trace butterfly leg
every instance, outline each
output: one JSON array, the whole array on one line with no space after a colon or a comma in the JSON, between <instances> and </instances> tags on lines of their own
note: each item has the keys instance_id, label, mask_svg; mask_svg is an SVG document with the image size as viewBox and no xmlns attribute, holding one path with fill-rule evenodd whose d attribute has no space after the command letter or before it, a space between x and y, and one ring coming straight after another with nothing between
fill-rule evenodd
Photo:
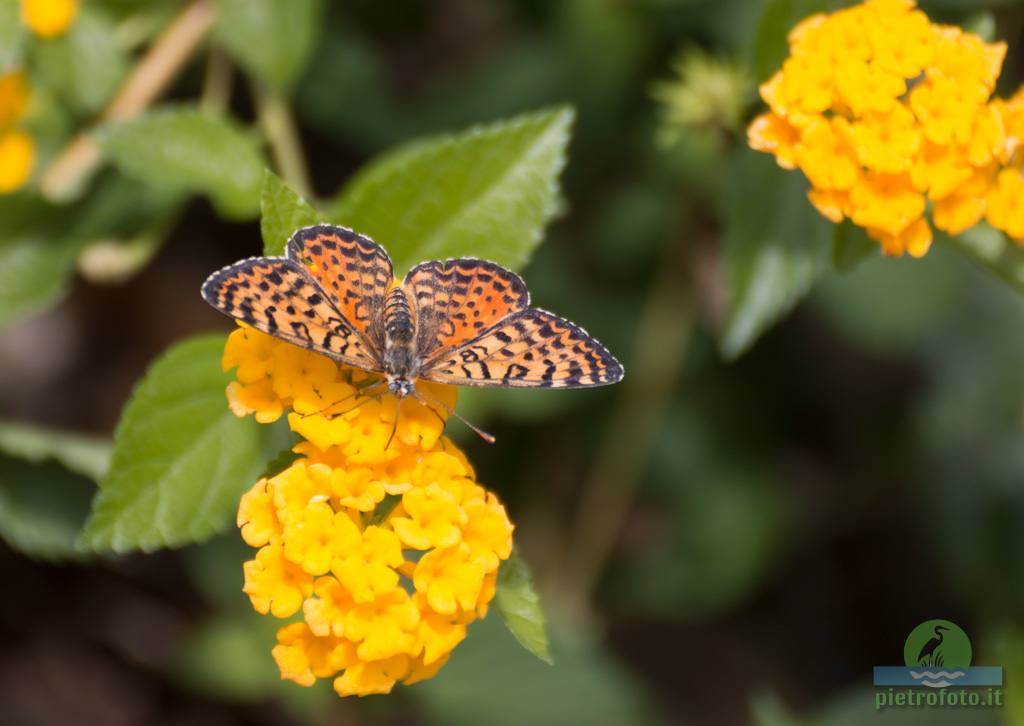
<instances>
[{"instance_id":1,"label":"butterfly leg","mask_svg":"<svg viewBox=\"0 0 1024 726\"><path fill-rule=\"evenodd\" d=\"M386 443L385 450L388 450L396 434L401 408L401 398L396 397L396 407L392 430Z\"/></svg>"},{"instance_id":2,"label":"butterfly leg","mask_svg":"<svg viewBox=\"0 0 1024 726\"><path fill-rule=\"evenodd\" d=\"M353 394L333 403L324 410L329 409L336 405L357 395L366 396L363 400L343 411L337 413L325 414L325 418L329 420L345 415L372 401L379 401L387 392L386 382L381 381L358 391ZM370 393L374 388L380 388L376 393Z\"/></svg>"},{"instance_id":3,"label":"butterfly leg","mask_svg":"<svg viewBox=\"0 0 1024 726\"><path fill-rule=\"evenodd\" d=\"M318 410L300 415L302 419L310 416L321 415L328 411L335 406L354 397L367 394L367 392L381 385L387 385L383 379L378 379L362 387L357 387L352 393L337 400ZM330 420L341 414L332 414L325 416ZM318 390L314 388L319 396L320 395Z\"/></svg>"},{"instance_id":4,"label":"butterfly leg","mask_svg":"<svg viewBox=\"0 0 1024 726\"><path fill-rule=\"evenodd\" d=\"M324 414L329 410L335 406L358 395L361 391L357 390L347 396L337 400L318 410L302 414L300 414L300 418L306 418L312 416ZM326 417L330 419L334 417L332 414ZM317 391L317 392L319 396L319 391Z\"/></svg>"},{"instance_id":5,"label":"butterfly leg","mask_svg":"<svg viewBox=\"0 0 1024 726\"><path fill-rule=\"evenodd\" d=\"M429 404L433 403L449 414L450 416L454 416L488 443L494 443L496 438L467 420L456 411L442 402L419 391L414 389L410 394L444 421L443 417Z\"/></svg>"}]
</instances>

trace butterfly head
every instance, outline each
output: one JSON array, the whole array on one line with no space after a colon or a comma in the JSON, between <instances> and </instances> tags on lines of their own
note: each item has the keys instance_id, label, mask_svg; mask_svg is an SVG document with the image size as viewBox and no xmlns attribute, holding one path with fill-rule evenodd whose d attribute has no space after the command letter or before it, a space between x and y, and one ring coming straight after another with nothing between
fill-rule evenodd
<instances>
[{"instance_id":1,"label":"butterfly head","mask_svg":"<svg viewBox=\"0 0 1024 726\"><path fill-rule=\"evenodd\" d=\"M387 380L388 390L398 398L404 398L413 394L415 390L414 382L405 377L388 375Z\"/></svg>"}]
</instances>

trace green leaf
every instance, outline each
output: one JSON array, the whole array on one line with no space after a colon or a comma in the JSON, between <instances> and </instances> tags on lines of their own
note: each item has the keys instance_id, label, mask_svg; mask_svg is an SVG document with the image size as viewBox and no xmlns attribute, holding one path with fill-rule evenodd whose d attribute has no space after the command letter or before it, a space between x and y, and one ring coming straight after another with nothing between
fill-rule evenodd
<instances>
[{"instance_id":1,"label":"green leaf","mask_svg":"<svg viewBox=\"0 0 1024 726\"><path fill-rule=\"evenodd\" d=\"M761 334L787 314L810 289L813 282L826 266L829 251L830 223L816 212L805 196L806 183L801 174L781 170L770 155L744 149L733 158L725 201L726 217L724 264L730 296L729 312L719 340L720 349L726 358L734 359L750 348Z\"/></svg>"},{"instance_id":2,"label":"green leaf","mask_svg":"<svg viewBox=\"0 0 1024 726\"><path fill-rule=\"evenodd\" d=\"M1020 292L1024 292L1024 249L1009 240L1005 234L984 222L980 223L956 236L937 235L938 241L948 244L962 254L978 263L1012 286Z\"/></svg>"},{"instance_id":3,"label":"green leaf","mask_svg":"<svg viewBox=\"0 0 1024 726\"><path fill-rule=\"evenodd\" d=\"M74 264L80 245L73 240L46 240L28 236L19 238L8 238L0 240L0 326L46 307L65 295L67 283L74 269Z\"/></svg>"},{"instance_id":4,"label":"green leaf","mask_svg":"<svg viewBox=\"0 0 1024 726\"><path fill-rule=\"evenodd\" d=\"M383 500L380 501L366 520L366 525L378 525L386 520L391 514L402 500L401 495L386 494Z\"/></svg>"},{"instance_id":5,"label":"green leaf","mask_svg":"<svg viewBox=\"0 0 1024 726\"><path fill-rule=\"evenodd\" d=\"M243 68L279 90L288 90L305 67L317 42L322 25L322 4L317 0L217 0L218 18L216 30L217 39Z\"/></svg>"},{"instance_id":6,"label":"green leaf","mask_svg":"<svg viewBox=\"0 0 1024 726\"><path fill-rule=\"evenodd\" d=\"M18 318L35 312L53 303L65 294L68 281L73 273L75 261L84 241L74 230L62 209L23 194L0 197L0 328Z\"/></svg>"},{"instance_id":7,"label":"green leaf","mask_svg":"<svg viewBox=\"0 0 1024 726\"><path fill-rule=\"evenodd\" d=\"M964 19L960 24L964 31L972 33L979 36L986 42L990 43L996 41L996 22L995 15L989 10L983 10Z\"/></svg>"},{"instance_id":8,"label":"green leaf","mask_svg":"<svg viewBox=\"0 0 1024 726\"><path fill-rule=\"evenodd\" d=\"M269 461L259 478L271 478L279 474L292 465L301 456L293 450L291 446L282 450Z\"/></svg>"},{"instance_id":9,"label":"green leaf","mask_svg":"<svg viewBox=\"0 0 1024 726\"><path fill-rule=\"evenodd\" d=\"M529 568L517 552L513 551L511 557L501 565L497 581L496 604L508 629L525 649L546 663L553 664L549 651L545 625L545 619L538 596L533 588Z\"/></svg>"},{"instance_id":10,"label":"green leaf","mask_svg":"<svg viewBox=\"0 0 1024 726\"><path fill-rule=\"evenodd\" d=\"M254 217L259 209L265 161L255 136L241 128L232 119L186 107L165 107L130 120L106 126L102 137L103 149L117 167L126 175L161 189L199 193L208 196L224 216L241 219Z\"/></svg>"},{"instance_id":11,"label":"green leaf","mask_svg":"<svg viewBox=\"0 0 1024 726\"><path fill-rule=\"evenodd\" d=\"M0 453L0 537L13 548L31 557L49 560L60 560L82 555L75 548L75 540L88 514L90 503L96 490L95 483L87 477L72 471L53 460L29 461Z\"/></svg>"},{"instance_id":12,"label":"green leaf","mask_svg":"<svg viewBox=\"0 0 1024 726\"><path fill-rule=\"evenodd\" d=\"M84 546L99 551L151 550L203 541L230 525L239 497L255 480L265 464L260 428L251 418L237 419L227 407L224 391L230 377L219 368L225 337L216 335L190 339L171 348L150 367L125 408L115 434L114 450L109 472L100 484L100 490L81 540Z\"/></svg>"},{"instance_id":13,"label":"green leaf","mask_svg":"<svg viewBox=\"0 0 1024 726\"><path fill-rule=\"evenodd\" d=\"M120 190L116 180L104 180L89 199L72 206L53 205L27 192L0 196L0 327L18 318L35 312L52 304L63 296L80 252L89 240L115 231L114 220L121 221L125 213L138 215L158 208L137 191L116 204L112 203L112 192Z\"/></svg>"},{"instance_id":14,"label":"green leaf","mask_svg":"<svg viewBox=\"0 0 1024 726\"><path fill-rule=\"evenodd\" d=\"M174 670L180 680L192 691L231 701L258 701L266 698L268 693L277 690L281 682L280 674L268 652L269 645L273 643L276 625L250 611L215 617L190 631L174 663ZM235 564L235 577L240 580L241 565L241 560Z\"/></svg>"},{"instance_id":15,"label":"green leaf","mask_svg":"<svg viewBox=\"0 0 1024 726\"><path fill-rule=\"evenodd\" d=\"M55 459L69 470L96 480L101 479L108 467L113 443L105 438L55 430L9 421L0 420L0 451L10 455L36 463L40 463L48 459Z\"/></svg>"},{"instance_id":16,"label":"green leaf","mask_svg":"<svg viewBox=\"0 0 1024 726\"><path fill-rule=\"evenodd\" d=\"M825 11L835 3L828 0L771 0L766 4L757 27L756 38L752 48L753 52L753 64L758 81L763 81L780 69L789 52L788 34L798 22L815 13Z\"/></svg>"},{"instance_id":17,"label":"green leaf","mask_svg":"<svg viewBox=\"0 0 1024 726\"><path fill-rule=\"evenodd\" d=\"M77 265L79 273L90 282L105 284L123 283L149 263L159 250L184 207L185 199L183 194L166 189L142 185L111 170L100 178L100 182L86 200L80 203L82 214L77 218L75 227L89 243L82 249Z\"/></svg>"},{"instance_id":18,"label":"green leaf","mask_svg":"<svg viewBox=\"0 0 1024 726\"><path fill-rule=\"evenodd\" d=\"M567 724L645 724L658 722L642 687L630 673L593 639L582 633L553 628L553 641L558 653L558 664L552 668L525 652L495 616L470 624L468 636L453 652L450 660L436 677L408 690L408 696L421 701L431 723L453 726L522 726L563 726Z\"/></svg>"},{"instance_id":19,"label":"green leaf","mask_svg":"<svg viewBox=\"0 0 1024 726\"><path fill-rule=\"evenodd\" d=\"M280 699L288 710L296 711L298 723L323 722L322 718L314 718L310 712L337 703L329 678L312 688L295 688L293 682L282 680L269 650L273 645L280 622L257 614L241 591L244 583L243 562L254 557L255 550L247 546L235 532L230 532L197 546L187 548L182 554L185 567L193 584L212 613L210 617L185 633L177 653L170 663L170 674L189 690L219 699L243 702L265 703L271 698Z\"/></svg>"},{"instance_id":20,"label":"green leaf","mask_svg":"<svg viewBox=\"0 0 1024 726\"><path fill-rule=\"evenodd\" d=\"M964 313L963 302L967 273L973 273L957 253L945 245L935 244L924 258L916 259L906 255L900 258L888 258L878 253L846 274L825 276L814 289L808 301L832 335L845 340L856 350L891 357L918 353L934 339L937 330L945 330ZM879 301L885 299L885 314L879 314Z\"/></svg>"},{"instance_id":21,"label":"green leaf","mask_svg":"<svg viewBox=\"0 0 1024 726\"><path fill-rule=\"evenodd\" d=\"M0 73L4 73L19 64L25 37L25 31L20 19L20 0L0 0Z\"/></svg>"},{"instance_id":22,"label":"green leaf","mask_svg":"<svg viewBox=\"0 0 1024 726\"><path fill-rule=\"evenodd\" d=\"M86 4L80 16L65 34L57 38L34 45L34 58L38 79L68 102L73 109L83 114L90 114L99 110L112 98L127 70L128 60L115 41L115 23L105 14Z\"/></svg>"},{"instance_id":23,"label":"green leaf","mask_svg":"<svg viewBox=\"0 0 1024 726\"><path fill-rule=\"evenodd\" d=\"M871 239L863 228L853 224L848 219L841 224L834 226L832 237L832 259L834 268L841 272L846 272L854 268L873 253L877 254L880 248L878 243Z\"/></svg>"},{"instance_id":24,"label":"green leaf","mask_svg":"<svg viewBox=\"0 0 1024 726\"><path fill-rule=\"evenodd\" d=\"M265 170L261 198L261 232L264 245L264 254L268 256L283 256L288 240L297 229L319 223L324 219L309 203L285 184L282 180L269 170Z\"/></svg>"},{"instance_id":25,"label":"green leaf","mask_svg":"<svg viewBox=\"0 0 1024 726\"><path fill-rule=\"evenodd\" d=\"M177 199L109 174L102 178L88 198L73 205L52 205L26 192L0 197L0 327L51 305L63 297L81 252L91 240L120 235L173 213Z\"/></svg>"},{"instance_id":26,"label":"green leaf","mask_svg":"<svg viewBox=\"0 0 1024 726\"><path fill-rule=\"evenodd\" d=\"M171 675L188 691L204 695L219 702L227 701L259 708L272 700L293 717L287 721L298 723L325 723L331 720L329 714L338 697L330 687L330 678L310 688L296 688L293 683L282 679L269 650L275 642L275 634L280 625L272 618L262 617L245 604L245 610L221 612L188 631L171 665ZM241 561L234 563L235 578L241 581ZM236 592L236 599L242 596Z\"/></svg>"},{"instance_id":27,"label":"green leaf","mask_svg":"<svg viewBox=\"0 0 1024 726\"><path fill-rule=\"evenodd\" d=\"M561 107L474 128L461 133L422 140L403 146L370 163L345 187L330 216L334 220L372 237L386 247L400 272L421 260L470 255L485 258L515 268L524 264L540 240L544 227L558 209L558 175L565 164L573 110Z\"/></svg>"}]
</instances>

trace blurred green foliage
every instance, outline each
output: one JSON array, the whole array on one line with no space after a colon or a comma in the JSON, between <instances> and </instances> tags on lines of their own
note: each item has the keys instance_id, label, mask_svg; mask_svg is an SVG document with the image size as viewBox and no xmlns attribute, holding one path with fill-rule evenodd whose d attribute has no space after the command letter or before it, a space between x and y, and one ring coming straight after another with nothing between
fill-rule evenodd
<instances>
[{"instance_id":1,"label":"blurred green foliage","mask_svg":"<svg viewBox=\"0 0 1024 726\"><path fill-rule=\"evenodd\" d=\"M102 132L102 147L112 163L126 176L158 189L199 193L209 196L219 211L229 218L243 219L255 217L258 211L265 162L256 136L246 132L229 119L187 108L167 108L152 111L136 119L115 124Z\"/></svg>"}]
</instances>

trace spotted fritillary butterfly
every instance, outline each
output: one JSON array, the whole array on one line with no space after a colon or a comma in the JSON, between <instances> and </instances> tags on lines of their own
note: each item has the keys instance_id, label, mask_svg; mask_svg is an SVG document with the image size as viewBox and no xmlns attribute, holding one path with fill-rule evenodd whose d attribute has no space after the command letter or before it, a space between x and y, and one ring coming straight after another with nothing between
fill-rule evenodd
<instances>
[{"instance_id":1,"label":"spotted fritillary butterfly","mask_svg":"<svg viewBox=\"0 0 1024 726\"><path fill-rule=\"evenodd\" d=\"M318 225L298 230L289 241L285 257L255 257L238 262L211 274L202 287L202 297L214 308L261 331L359 369L384 375L388 390L400 398L415 394L416 379L456 385L543 388L586 388L617 383L623 376L623 368L603 345L575 324L530 304L529 292L520 276L492 262L470 258L423 262L410 270L401 285L395 283L392 262L383 248L368 238L341 226Z\"/></svg>"}]
</instances>

